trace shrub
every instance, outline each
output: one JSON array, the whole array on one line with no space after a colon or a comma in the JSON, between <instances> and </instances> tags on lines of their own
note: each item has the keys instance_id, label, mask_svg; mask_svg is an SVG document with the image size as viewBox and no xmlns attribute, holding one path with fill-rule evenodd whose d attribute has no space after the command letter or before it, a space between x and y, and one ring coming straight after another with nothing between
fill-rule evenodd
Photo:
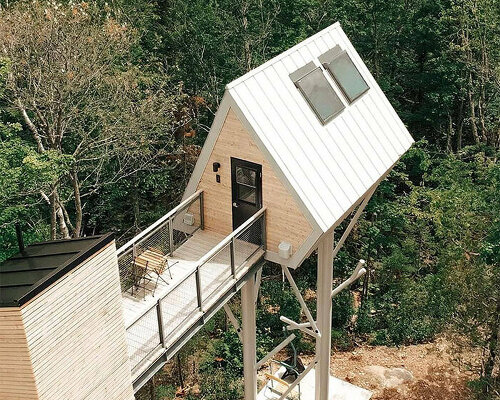
<instances>
[{"instance_id":1,"label":"shrub","mask_svg":"<svg viewBox=\"0 0 500 400\"><path fill-rule=\"evenodd\" d=\"M156 398L159 400L167 400L174 399L176 394L176 388L172 385L160 385L156 387Z\"/></svg>"},{"instance_id":2,"label":"shrub","mask_svg":"<svg viewBox=\"0 0 500 400\"><path fill-rule=\"evenodd\" d=\"M228 371L221 368L214 368L209 371L205 371L202 375L200 388L203 400L236 400L242 398L243 394L243 380L235 375L232 371Z\"/></svg>"}]
</instances>

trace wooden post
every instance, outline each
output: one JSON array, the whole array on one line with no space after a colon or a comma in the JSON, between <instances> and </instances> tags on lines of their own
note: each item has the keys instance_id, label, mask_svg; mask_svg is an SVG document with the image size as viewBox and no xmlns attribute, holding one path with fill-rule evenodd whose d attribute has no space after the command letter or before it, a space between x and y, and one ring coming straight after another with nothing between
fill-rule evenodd
<instances>
[{"instance_id":1,"label":"wooden post","mask_svg":"<svg viewBox=\"0 0 500 400\"><path fill-rule=\"evenodd\" d=\"M204 192L201 192L199 196L199 200L200 218L200 227L203 231L205 223L204 222Z\"/></svg>"},{"instance_id":2,"label":"wooden post","mask_svg":"<svg viewBox=\"0 0 500 400\"><path fill-rule=\"evenodd\" d=\"M202 295L201 281L200 272L200 266L198 266L195 272L196 286L197 300L198 306L201 312L203 312Z\"/></svg>"},{"instance_id":3,"label":"wooden post","mask_svg":"<svg viewBox=\"0 0 500 400\"><path fill-rule=\"evenodd\" d=\"M325 234L318 246L317 285L317 326L320 332L321 337L316 340L316 356L318 361L315 372L315 400L329 400L330 359L331 349L331 331L332 309L332 301L331 297L332 289L333 267L334 231Z\"/></svg>"},{"instance_id":4,"label":"wooden post","mask_svg":"<svg viewBox=\"0 0 500 400\"><path fill-rule=\"evenodd\" d=\"M241 289L242 330L243 342L243 355L245 400L256 400L257 394L257 379L255 367L256 363L256 315L255 294L255 278L253 273Z\"/></svg>"},{"instance_id":5,"label":"wooden post","mask_svg":"<svg viewBox=\"0 0 500 400\"><path fill-rule=\"evenodd\" d=\"M173 219L171 216L168 221L169 239L169 247L170 255L173 256L175 246L174 242L173 227Z\"/></svg>"},{"instance_id":6,"label":"wooden post","mask_svg":"<svg viewBox=\"0 0 500 400\"><path fill-rule=\"evenodd\" d=\"M166 347L166 343L164 335L164 330L163 317L161 299L159 299L156 306L157 315L159 332L160 342L162 346L162 347Z\"/></svg>"},{"instance_id":7,"label":"wooden post","mask_svg":"<svg viewBox=\"0 0 500 400\"><path fill-rule=\"evenodd\" d=\"M182 373L182 368L180 356L180 353L177 353L177 361L178 377L181 390L185 389L184 388L184 383Z\"/></svg>"}]
</instances>

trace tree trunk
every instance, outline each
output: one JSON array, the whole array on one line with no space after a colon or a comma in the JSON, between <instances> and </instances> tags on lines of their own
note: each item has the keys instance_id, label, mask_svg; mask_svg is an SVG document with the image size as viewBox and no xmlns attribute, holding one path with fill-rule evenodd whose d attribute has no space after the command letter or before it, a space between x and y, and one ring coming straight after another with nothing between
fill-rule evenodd
<instances>
[{"instance_id":1,"label":"tree trunk","mask_svg":"<svg viewBox=\"0 0 500 400\"><path fill-rule=\"evenodd\" d=\"M363 282L362 292L361 296L360 307L363 307L366 303L368 297L369 289L369 285L371 273L371 266L373 257L374 243L374 239L371 235L368 247L366 263L366 273ZM377 215L376 213L372 213L370 223L372 227L376 221Z\"/></svg>"},{"instance_id":2,"label":"tree trunk","mask_svg":"<svg viewBox=\"0 0 500 400\"><path fill-rule=\"evenodd\" d=\"M469 75L468 86L469 86L467 90L468 94L470 114L470 118L472 131L474 140L476 144L480 144L480 140L476 121L475 104L472 91L473 89L473 85L472 74L470 71Z\"/></svg>"},{"instance_id":3,"label":"tree trunk","mask_svg":"<svg viewBox=\"0 0 500 400\"><path fill-rule=\"evenodd\" d=\"M58 187L54 186L52 192L51 202L54 206L56 211L57 221L58 221L59 231L63 239L69 239L71 236L68 228L66 222L63 210L62 209L57 200L58 198L57 188Z\"/></svg>"},{"instance_id":4,"label":"tree trunk","mask_svg":"<svg viewBox=\"0 0 500 400\"><path fill-rule=\"evenodd\" d=\"M80 237L81 231L83 214L82 211L82 207L80 189L78 177L76 170L77 169L73 169L70 174L73 187L74 196L75 210L75 224L73 232L73 237L77 238Z\"/></svg>"},{"instance_id":5,"label":"tree trunk","mask_svg":"<svg viewBox=\"0 0 500 400\"><path fill-rule=\"evenodd\" d=\"M244 67L247 72L251 70L252 63L251 48L250 41L248 35L248 11L249 5L246 0L241 3L241 7L242 23L244 43L243 42L244 48Z\"/></svg>"},{"instance_id":6,"label":"tree trunk","mask_svg":"<svg viewBox=\"0 0 500 400\"><path fill-rule=\"evenodd\" d=\"M182 372L182 367L181 362L180 355L178 352L177 357L177 359L178 375L180 387L182 389L184 389L184 382Z\"/></svg>"},{"instance_id":7,"label":"tree trunk","mask_svg":"<svg viewBox=\"0 0 500 400\"><path fill-rule=\"evenodd\" d=\"M460 102L458 118L459 124L458 122L457 139L457 149L456 147L457 152L460 152L462 148L463 134L464 117L463 116L464 101L463 98Z\"/></svg>"},{"instance_id":8,"label":"tree trunk","mask_svg":"<svg viewBox=\"0 0 500 400\"><path fill-rule=\"evenodd\" d=\"M483 143L488 144L488 135L486 127L485 120L483 103L482 94L478 102L478 106L479 120L481 128L481 135Z\"/></svg>"},{"instance_id":9,"label":"tree trunk","mask_svg":"<svg viewBox=\"0 0 500 400\"><path fill-rule=\"evenodd\" d=\"M372 25L372 30L374 42L373 61L374 66L375 78L378 79L380 75L379 50L378 25L376 8L377 6L377 1L373 1L371 8L371 14L373 26Z\"/></svg>"},{"instance_id":10,"label":"tree trunk","mask_svg":"<svg viewBox=\"0 0 500 400\"><path fill-rule=\"evenodd\" d=\"M56 205L56 212L58 221L59 229L60 232L63 239L67 239L71 238L71 236L65 220L64 214L61 207L57 204Z\"/></svg>"},{"instance_id":11,"label":"tree trunk","mask_svg":"<svg viewBox=\"0 0 500 400\"><path fill-rule=\"evenodd\" d=\"M133 224L134 228L136 234L140 232L140 217L139 196L139 192L137 172L135 173L134 173L132 181L133 187L132 193L133 215L134 220Z\"/></svg>"},{"instance_id":12,"label":"tree trunk","mask_svg":"<svg viewBox=\"0 0 500 400\"><path fill-rule=\"evenodd\" d=\"M41 153L45 151L45 149L43 145L41 137L37 128L28 115L26 110L22 102L18 97L16 100L16 106L21 113L22 117L28 128L31 132L35 141L37 144L37 150L40 154Z\"/></svg>"},{"instance_id":13,"label":"tree trunk","mask_svg":"<svg viewBox=\"0 0 500 400\"><path fill-rule=\"evenodd\" d=\"M57 229L56 222L57 224L56 209L56 204L55 193L53 189L51 195L50 193L49 203L51 214L51 237L50 235L51 240L55 240L56 239Z\"/></svg>"},{"instance_id":14,"label":"tree trunk","mask_svg":"<svg viewBox=\"0 0 500 400\"><path fill-rule=\"evenodd\" d=\"M452 143L452 138L454 134L453 128L453 124L452 117L450 113L448 113L448 121L447 140L447 150L450 154L451 153L453 152Z\"/></svg>"}]
</instances>

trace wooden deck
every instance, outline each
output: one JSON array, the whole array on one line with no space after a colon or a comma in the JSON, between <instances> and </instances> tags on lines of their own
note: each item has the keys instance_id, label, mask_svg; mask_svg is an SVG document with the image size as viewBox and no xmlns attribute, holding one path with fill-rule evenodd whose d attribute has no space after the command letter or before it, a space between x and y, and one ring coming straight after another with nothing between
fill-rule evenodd
<instances>
[{"instance_id":1,"label":"wooden deck","mask_svg":"<svg viewBox=\"0 0 500 400\"><path fill-rule=\"evenodd\" d=\"M149 290L140 289L132 295L131 289L122 293L123 309L133 378L138 376L163 353L164 348L160 343L160 336L158 324L158 311L156 305L161 298L160 314L163 324L164 346L168 347L184 334L202 314L198 305L196 282L196 276L192 273L200 259L224 239L224 236L213 231L199 230L168 258L172 279L167 269L162 275L154 294ZM235 280L231 273L231 263L229 245L200 268L200 279L203 310L207 309L234 284ZM245 274L248 269L261 258L264 252L259 246L236 239L234 246L235 267L237 279ZM150 289L154 288L154 282L149 282L146 286Z\"/></svg>"}]
</instances>

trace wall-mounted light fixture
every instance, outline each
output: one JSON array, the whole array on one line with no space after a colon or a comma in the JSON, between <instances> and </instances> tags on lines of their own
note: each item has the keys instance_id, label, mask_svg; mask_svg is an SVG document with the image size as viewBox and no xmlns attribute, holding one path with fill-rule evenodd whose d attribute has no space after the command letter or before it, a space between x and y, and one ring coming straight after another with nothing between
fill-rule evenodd
<instances>
[{"instance_id":1,"label":"wall-mounted light fixture","mask_svg":"<svg viewBox=\"0 0 500 400\"><path fill-rule=\"evenodd\" d=\"M282 241L283 242L280 242L278 246L278 250L279 256L285 259L291 258L290 257L292 253L292 246L290 243Z\"/></svg>"},{"instance_id":2,"label":"wall-mounted light fixture","mask_svg":"<svg viewBox=\"0 0 500 400\"><path fill-rule=\"evenodd\" d=\"M221 166L219 162L214 162L213 165L213 172L218 172L218 171L220 167Z\"/></svg>"}]
</instances>

